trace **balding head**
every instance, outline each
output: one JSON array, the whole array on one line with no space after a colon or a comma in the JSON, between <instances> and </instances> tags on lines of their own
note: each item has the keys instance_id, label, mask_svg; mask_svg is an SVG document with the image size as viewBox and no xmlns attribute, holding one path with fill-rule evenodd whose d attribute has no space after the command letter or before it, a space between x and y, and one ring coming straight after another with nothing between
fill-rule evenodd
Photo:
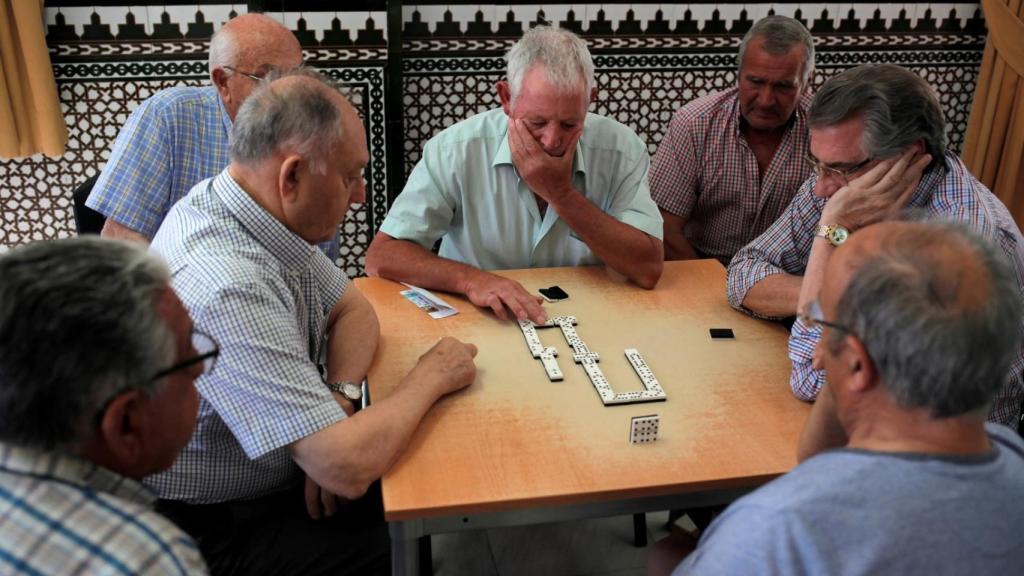
<instances>
[{"instance_id":1,"label":"balding head","mask_svg":"<svg viewBox=\"0 0 1024 576\"><path fill-rule=\"evenodd\" d=\"M229 115L233 119L242 103L255 88L258 81L254 76L261 78L271 73L297 68L302 63L302 50L296 38L287 28L264 14L250 13L235 18L226 22L211 39L209 54L209 69L212 81L218 89Z\"/></svg>"},{"instance_id":2,"label":"balding head","mask_svg":"<svg viewBox=\"0 0 1024 576\"><path fill-rule=\"evenodd\" d=\"M986 240L959 225L950 223L887 222L860 230L830 259L821 296L823 309L830 320L849 329L863 345L895 404L905 409L926 409L939 419L983 410L1004 384L1020 340L1021 293L1015 279L1001 252ZM838 353L847 334L835 329L825 342L832 353Z\"/></svg>"},{"instance_id":3,"label":"balding head","mask_svg":"<svg viewBox=\"0 0 1024 576\"><path fill-rule=\"evenodd\" d=\"M233 125L231 137L231 172L251 196L289 229L310 242L321 242L331 238L348 210L350 202L364 202L365 190L362 174L369 160L364 128L357 112L340 92L314 70L301 68L262 84L243 104Z\"/></svg>"}]
</instances>

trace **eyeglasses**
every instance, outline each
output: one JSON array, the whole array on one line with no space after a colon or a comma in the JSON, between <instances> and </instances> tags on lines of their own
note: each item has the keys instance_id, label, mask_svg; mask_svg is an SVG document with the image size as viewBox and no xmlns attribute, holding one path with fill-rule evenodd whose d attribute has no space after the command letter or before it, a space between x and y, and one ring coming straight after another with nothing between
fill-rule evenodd
<instances>
[{"instance_id":1,"label":"eyeglasses","mask_svg":"<svg viewBox=\"0 0 1024 576\"><path fill-rule=\"evenodd\" d=\"M264 81L266 77L271 71L271 70L259 73L260 74L247 72L238 69L234 67L225 65L223 68L246 77L254 80L260 82Z\"/></svg>"},{"instance_id":2,"label":"eyeglasses","mask_svg":"<svg viewBox=\"0 0 1024 576\"><path fill-rule=\"evenodd\" d=\"M848 184L851 176L863 168L873 160L873 158L868 158L847 169L841 169L828 166L812 156L805 156L805 162L818 174L819 178L824 178L830 176L836 177Z\"/></svg>"},{"instance_id":3,"label":"eyeglasses","mask_svg":"<svg viewBox=\"0 0 1024 576\"><path fill-rule=\"evenodd\" d=\"M185 359L157 372L148 382L151 382L167 376L173 373L201 363L203 374L208 374L212 372L220 352L219 344L210 336L193 328L191 336L193 348L198 352L195 356ZM101 424L103 416L115 399L121 395L139 387L130 385L116 391L104 401L94 417L94 422L97 427Z\"/></svg>"},{"instance_id":4,"label":"eyeglasses","mask_svg":"<svg viewBox=\"0 0 1024 576\"><path fill-rule=\"evenodd\" d=\"M840 331L845 332L858 338L860 337L851 329L843 325L822 319L823 314L819 303L816 298L808 306L805 312L797 316L804 324L810 328L816 328L828 327Z\"/></svg>"},{"instance_id":5,"label":"eyeglasses","mask_svg":"<svg viewBox=\"0 0 1024 576\"><path fill-rule=\"evenodd\" d=\"M197 351L197 355L176 363L165 369L158 371L149 381L157 380L180 370L202 363L202 374L208 374L213 370L220 352L219 346L212 337L193 328L191 337L193 348Z\"/></svg>"}]
</instances>

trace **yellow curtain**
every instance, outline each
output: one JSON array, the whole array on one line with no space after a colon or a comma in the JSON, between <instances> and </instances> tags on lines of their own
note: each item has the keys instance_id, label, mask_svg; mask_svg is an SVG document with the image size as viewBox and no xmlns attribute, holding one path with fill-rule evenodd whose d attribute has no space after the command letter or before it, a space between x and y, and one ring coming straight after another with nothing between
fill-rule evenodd
<instances>
[{"instance_id":1,"label":"yellow curtain","mask_svg":"<svg viewBox=\"0 0 1024 576\"><path fill-rule=\"evenodd\" d=\"M973 106L967 130L963 158L969 169L1005 203L1020 227L1024 228L1024 0L981 0L989 32Z\"/></svg>"},{"instance_id":2,"label":"yellow curtain","mask_svg":"<svg viewBox=\"0 0 1024 576\"><path fill-rule=\"evenodd\" d=\"M45 39L42 0L0 0L0 157L9 158L29 156L40 152L49 156L63 156L68 135L60 105Z\"/></svg>"}]
</instances>

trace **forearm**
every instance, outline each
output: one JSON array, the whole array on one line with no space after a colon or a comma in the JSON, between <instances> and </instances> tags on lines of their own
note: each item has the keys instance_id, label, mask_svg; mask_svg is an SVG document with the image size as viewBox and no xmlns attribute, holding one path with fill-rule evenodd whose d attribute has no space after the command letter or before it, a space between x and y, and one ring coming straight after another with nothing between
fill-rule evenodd
<instances>
[{"instance_id":1,"label":"forearm","mask_svg":"<svg viewBox=\"0 0 1024 576\"><path fill-rule=\"evenodd\" d=\"M409 374L391 395L377 401L354 415L292 445L292 457L317 484L331 492L353 499L364 494L369 485L387 472L404 450L422 418L441 395L442 386L426 379L417 379L415 371Z\"/></svg>"},{"instance_id":2,"label":"forearm","mask_svg":"<svg viewBox=\"0 0 1024 576\"><path fill-rule=\"evenodd\" d=\"M567 224L605 264L640 286L649 289L654 287L660 277L663 266L663 246L661 241L628 224L619 221L605 213L587 199L583 194L574 190L560 197L557 204L551 206Z\"/></svg>"},{"instance_id":3,"label":"forearm","mask_svg":"<svg viewBox=\"0 0 1024 576\"><path fill-rule=\"evenodd\" d=\"M411 241L396 239L379 231L368 249L366 263L366 271L368 275L404 282L425 288L438 290L454 293L465 294L469 286L477 276L487 273L468 265L441 257Z\"/></svg>"},{"instance_id":4,"label":"forearm","mask_svg":"<svg viewBox=\"0 0 1024 576\"><path fill-rule=\"evenodd\" d=\"M336 316L331 318L328 330L327 378L329 383L345 380L359 383L366 375L375 353L379 338L379 324L375 311L369 303L355 287L350 285L346 294L351 300L347 306L340 306Z\"/></svg>"},{"instance_id":5,"label":"forearm","mask_svg":"<svg viewBox=\"0 0 1024 576\"><path fill-rule=\"evenodd\" d=\"M818 297L824 277L825 270L832 253L835 249L827 239L820 237L815 237L800 288L797 306L797 311L804 311L810 303Z\"/></svg>"},{"instance_id":6,"label":"forearm","mask_svg":"<svg viewBox=\"0 0 1024 576\"><path fill-rule=\"evenodd\" d=\"M753 285L746 293L742 302L743 307L760 315L776 317L787 317L796 315L801 286L801 277L784 273L770 275Z\"/></svg>"},{"instance_id":7,"label":"forearm","mask_svg":"<svg viewBox=\"0 0 1024 576\"><path fill-rule=\"evenodd\" d=\"M107 218L101 231L101 236L107 238L122 239L139 242L148 245L150 241L146 236L118 223L111 218Z\"/></svg>"},{"instance_id":8,"label":"forearm","mask_svg":"<svg viewBox=\"0 0 1024 576\"><path fill-rule=\"evenodd\" d=\"M660 209L663 221L663 236L666 261L673 260L688 260L700 258L684 233L687 220L664 209Z\"/></svg>"},{"instance_id":9,"label":"forearm","mask_svg":"<svg viewBox=\"0 0 1024 576\"><path fill-rule=\"evenodd\" d=\"M801 462L825 450L846 446L848 439L846 433L836 415L833 397L830 392L823 388L812 408L801 433L798 444L797 459Z\"/></svg>"}]
</instances>

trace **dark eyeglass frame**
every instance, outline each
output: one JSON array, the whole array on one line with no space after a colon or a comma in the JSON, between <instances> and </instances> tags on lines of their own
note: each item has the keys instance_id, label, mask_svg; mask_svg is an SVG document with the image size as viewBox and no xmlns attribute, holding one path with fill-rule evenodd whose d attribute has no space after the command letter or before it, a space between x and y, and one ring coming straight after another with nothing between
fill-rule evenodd
<instances>
[{"instance_id":1,"label":"dark eyeglass frame","mask_svg":"<svg viewBox=\"0 0 1024 576\"><path fill-rule=\"evenodd\" d=\"M165 369L158 371L149 381L151 382L167 376L178 371L192 366L196 364L202 363L209 359L213 359L208 369L204 369L203 373L206 374L212 372L216 364L216 359L219 357L220 349L219 345L213 337L199 330L193 329L192 334L197 334L210 341L213 346L212 350L181 361Z\"/></svg>"},{"instance_id":2,"label":"dark eyeglass frame","mask_svg":"<svg viewBox=\"0 0 1024 576\"><path fill-rule=\"evenodd\" d=\"M860 339L858 334L848 327L841 324L825 320L821 318L823 314L819 302L816 298L808 306L804 313L798 314L798 318L809 327L822 326L844 332Z\"/></svg>"},{"instance_id":3,"label":"dark eyeglass frame","mask_svg":"<svg viewBox=\"0 0 1024 576\"><path fill-rule=\"evenodd\" d=\"M875 159L870 157L845 170L831 167L825 164L812 156L808 155L804 157L805 162L811 167L820 178L827 176L834 176L840 178L847 183L849 183L850 176L862 169Z\"/></svg>"}]
</instances>

